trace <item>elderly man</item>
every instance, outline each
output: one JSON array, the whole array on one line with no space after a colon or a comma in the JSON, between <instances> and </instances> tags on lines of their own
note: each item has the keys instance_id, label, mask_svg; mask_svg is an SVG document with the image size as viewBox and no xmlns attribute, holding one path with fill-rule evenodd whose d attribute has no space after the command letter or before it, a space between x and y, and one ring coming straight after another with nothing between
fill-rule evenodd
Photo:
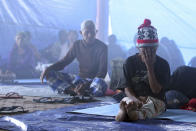
<instances>
[{"instance_id":1,"label":"elderly man","mask_svg":"<svg viewBox=\"0 0 196 131\"><path fill-rule=\"evenodd\" d=\"M84 93L85 88L88 88L89 84L91 88L92 89L88 89L89 93L101 92L103 93L106 89L104 82L101 78L105 78L107 70L107 47L104 43L99 40L95 38L96 34L96 30L93 21L89 20L86 21L82 22L81 26L81 30L80 32L83 38L84 39L75 41L65 57L59 61L54 64L50 66L42 73L41 77L40 77L42 82L45 76L47 80L52 89L56 90L60 93L70 94L75 93L79 95L83 95ZM59 71L63 69L75 59L75 58L78 60L79 64L79 76L76 77L76 76L69 74L58 72L56 71ZM103 84L104 85L104 89L100 89L100 85L98 89L93 88L95 87L93 83L99 83L99 82ZM103 94L98 94L101 95Z\"/></svg>"},{"instance_id":2,"label":"elderly man","mask_svg":"<svg viewBox=\"0 0 196 131\"><path fill-rule=\"evenodd\" d=\"M143 24L138 28L137 41L137 47L140 52L135 55L129 57L124 64L123 68L126 82L124 86L124 90L127 97L123 98L120 103L120 110L116 118L117 121L135 121L133 120L152 118L160 114L165 111L166 107L165 106L165 89L169 83L170 73L170 69L167 61L156 55L156 51L158 46L158 38L156 29L151 24L151 20L145 19Z\"/></svg>"}]
</instances>

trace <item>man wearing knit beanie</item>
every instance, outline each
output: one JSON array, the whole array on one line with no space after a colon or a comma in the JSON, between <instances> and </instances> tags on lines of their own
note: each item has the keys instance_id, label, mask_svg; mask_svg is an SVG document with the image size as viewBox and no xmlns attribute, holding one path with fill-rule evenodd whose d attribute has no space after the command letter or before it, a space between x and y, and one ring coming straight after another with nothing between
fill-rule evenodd
<instances>
[{"instance_id":1,"label":"man wearing knit beanie","mask_svg":"<svg viewBox=\"0 0 196 131\"><path fill-rule=\"evenodd\" d=\"M127 97L123 98L120 103L120 110L116 118L117 121L125 121L129 120L132 121L140 119L147 119L152 118L160 114L165 111L165 93L164 91L167 87L169 83L170 73L170 69L167 61L160 57L156 55L156 51L158 46L158 37L156 28L152 27L150 19L145 19L143 24L138 27L137 40L137 47L140 52L132 56L128 57L123 66L123 69L125 78L125 82L123 86L124 91Z\"/></svg>"}]
</instances>

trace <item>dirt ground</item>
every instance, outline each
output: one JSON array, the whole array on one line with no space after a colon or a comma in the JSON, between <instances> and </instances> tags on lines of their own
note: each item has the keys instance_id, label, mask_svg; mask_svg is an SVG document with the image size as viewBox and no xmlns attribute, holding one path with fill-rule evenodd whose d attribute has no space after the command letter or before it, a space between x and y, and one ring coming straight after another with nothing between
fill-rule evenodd
<instances>
[{"instance_id":1,"label":"dirt ground","mask_svg":"<svg viewBox=\"0 0 196 131\"><path fill-rule=\"evenodd\" d=\"M0 108L3 107L19 106L21 106L25 109L23 110L28 110L28 112L31 112L45 110L52 109L68 106L72 106L75 104L59 104L53 103L55 104L38 103L33 101L33 99L38 99L42 97L28 96L23 96L23 98L21 99L4 99L0 98ZM0 116L4 116L4 114L0 114ZM14 113L9 113L12 115L14 115ZM55 99L61 99L59 98L52 98ZM0 95L0 96L4 96L5 95Z\"/></svg>"}]
</instances>

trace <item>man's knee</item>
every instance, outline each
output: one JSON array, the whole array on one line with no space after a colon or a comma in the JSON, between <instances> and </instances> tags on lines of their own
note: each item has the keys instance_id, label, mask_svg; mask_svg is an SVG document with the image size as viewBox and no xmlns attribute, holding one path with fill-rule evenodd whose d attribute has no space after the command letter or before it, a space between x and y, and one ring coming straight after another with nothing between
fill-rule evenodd
<instances>
[{"instance_id":1,"label":"man's knee","mask_svg":"<svg viewBox=\"0 0 196 131\"><path fill-rule=\"evenodd\" d=\"M107 89L107 85L105 81L103 79L99 78L94 78L90 86L91 91L92 89L92 94L95 96L104 96L105 93Z\"/></svg>"}]
</instances>

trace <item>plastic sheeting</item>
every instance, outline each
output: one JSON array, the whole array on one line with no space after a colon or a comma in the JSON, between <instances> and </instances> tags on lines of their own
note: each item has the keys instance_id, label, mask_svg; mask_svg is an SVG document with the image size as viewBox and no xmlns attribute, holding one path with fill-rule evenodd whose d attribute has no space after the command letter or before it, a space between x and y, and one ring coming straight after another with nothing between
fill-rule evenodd
<instances>
[{"instance_id":1,"label":"plastic sheeting","mask_svg":"<svg viewBox=\"0 0 196 131\"><path fill-rule=\"evenodd\" d=\"M143 130L148 131L158 131L156 130L162 131L169 130L173 131L180 130L191 130L189 131L195 130L196 126L196 123L183 123L166 120L149 120L133 122L115 122L114 117L98 116L94 115L78 114L74 114L66 113L77 109L81 109L111 104L107 102L103 103L104 102L98 103L93 103L62 108L51 110L43 111L39 111L32 113L15 116L7 118L0 118L0 128L9 130L13 130L15 131L27 128L28 131L41 131L46 130L59 131L72 130L76 130L80 131L81 130L85 131L94 130L116 130L123 131L127 130L128 131L132 130L137 131ZM13 120L11 121L6 121L8 120Z\"/></svg>"},{"instance_id":2,"label":"plastic sheeting","mask_svg":"<svg viewBox=\"0 0 196 131\"><path fill-rule=\"evenodd\" d=\"M155 118L162 119L168 119L180 122L195 122L196 124L196 112L186 110L178 109L167 109L167 111L160 115ZM90 108L78 110L73 111L73 113L79 113L90 114L106 116L116 116L118 114L119 108L119 104L111 104L113 105L109 105L98 107Z\"/></svg>"},{"instance_id":3,"label":"plastic sheeting","mask_svg":"<svg viewBox=\"0 0 196 131\"><path fill-rule=\"evenodd\" d=\"M0 56L7 57L11 48L14 43L14 38L17 32L22 31L30 31L32 35L32 43L36 45L36 47L41 48L45 47L49 44L54 43L57 39L58 31L61 29L68 29L66 30L73 29L79 31L81 22L86 19L91 19L95 21L96 15L96 0L38 0L1 0L0 3Z\"/></svg>"},{"instance_id":4,"label":"plastic sheeting","mask_svg":"<svg viewBox=\"0 0 196 131\"><path fill-rule=\"evenodd\" d=\"M195 20L196 15L195 0L185 0L187 1L179 0L146 0L148 1L142 0L122 0L124 1L116 0L110 0L109 6L110 8L111 25L111 29L112 33L117 35L119 42L123 47L128 48L134 45L133 42L134 35L137 33L137 27L142 23L145 18L151 19L152 25L156 27L158 31L159 38L166 37L172 40L174 40L182 52L187 64L191 58L196 55L196 43L195 39L196 33L196 18Z\"/></svg>"}]
</instances>

